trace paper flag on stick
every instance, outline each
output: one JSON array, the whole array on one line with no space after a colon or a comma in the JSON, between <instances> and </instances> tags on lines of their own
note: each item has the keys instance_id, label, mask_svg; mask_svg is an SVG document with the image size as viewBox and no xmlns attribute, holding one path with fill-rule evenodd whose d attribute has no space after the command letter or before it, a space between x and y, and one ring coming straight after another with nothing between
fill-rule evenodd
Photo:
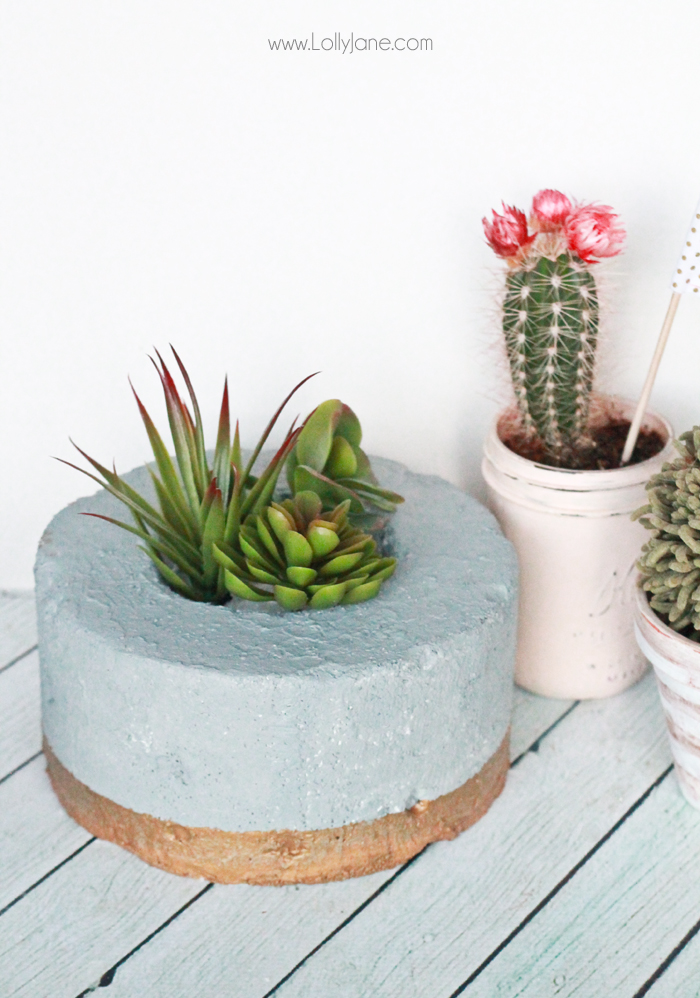
<instances>
[{"instance_id":1,"label":"paper flag on stick","mask_svg":"<svg viewBox=\"0 0 700 998\"><path fill-rule=\"evenodd\" d=\"M620 464L624 466L631 458L661 360L671 329L681 295L687 292L700 293L700 201L693 215L680 256L671 283L672 296L651 363L625 444Z\"/></svg>"},{"instance_id":2,"label":"paper flag on stick","mask_svg":"<svg viewBox=\"0 0 700 998\"><path fill-rule=\"evenodd\" d=\"M700 293L700 202L699 202L687 233L683 250L677 264L672 280L672 290L676 293L693 292Z\"/></svg>"}]
</instances>

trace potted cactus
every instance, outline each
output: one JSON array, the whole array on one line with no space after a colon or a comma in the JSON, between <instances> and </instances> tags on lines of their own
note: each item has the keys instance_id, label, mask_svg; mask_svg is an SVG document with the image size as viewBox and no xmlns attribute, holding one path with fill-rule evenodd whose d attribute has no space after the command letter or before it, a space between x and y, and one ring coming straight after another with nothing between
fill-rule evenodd
<instances>
[{"instance_id":1,"label":"potted cactus","mask_svg":"<svg viewBox=\"0 0 700 998\"><path fill-rule=\"evenodd\" d=\"M542 695L566 698L602 697L620 692L640 677L646 665L633 639L631 620L633 565L640 542L640 528L627 516L642 500L644 483L666 460L671 446L670 426L658 416L648 414L629 465L619 467L633 404L594 394L595 359L599 325L599 301L594 270L598 262L621 252L625 234L613 209L606 205L576 204L558 190L542 190L534 197L529 218L517 208L503 205L503 212L483 221L487 242L507 266L502 306L503 333L515 403L495 420L485 444L482 468L492 509L518 551L521 569L521 593L516 678L520 685Z\"/></svg>"},{"instance_id":2,"label":"potted cactus","mask_svg":"<svg viewBox=\"0 0 700 998\"><path fill-rule=\"evenodd\" d=\"M653 475L646 485L648 503L634 512L633 518L650 532L638 562L639 573L635 607L635 633L641 651L653 665L662 704L667 721L670 744L680 785L687 800L696 808L700 808L700 717L698 699L700 684L700 489L700 427L696 426L675 442L680 455Z\"/></svg>"},{"instance_id":3,"label":"potted cactus","mask_svg":"<svg viewBox=\"0 0 700 998\"><path fill-rule=\"evenodd\" d=\"M251 453L242 452L238 424L231 434L228 389L224 388L215 449L207 452L200 409L186 370L175 355L190 401L186 405L166 364L157 357L174 457L137 396L155 462L122 476L83 453L101 491L61 511L44 534L36 562L44 746L51 783L67 811L90 831L171 872L221 881L277 884L342 879L397 865L436 839L452 838L482 815L503 787L507 770L518 573L512 549L487 511L449 483L364 454L358 416L337 398L322 402L301 425L293 423L275 453L263 449L282 408L278 409Z\"/></svg>"}]
</instances>

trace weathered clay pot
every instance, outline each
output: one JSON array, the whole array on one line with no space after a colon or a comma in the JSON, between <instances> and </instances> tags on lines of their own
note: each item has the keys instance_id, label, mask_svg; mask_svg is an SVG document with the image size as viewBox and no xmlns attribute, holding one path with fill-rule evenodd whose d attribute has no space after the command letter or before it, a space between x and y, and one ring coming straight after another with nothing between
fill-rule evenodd
<instances>
[{"instance_id":1,"label":"weathered clay pot","mask_svg":"<svg viewBox=\"0 0 700 998\"><path fill-rule=\"evenodd\" d=\"M516 682L530 691L549 697L583 699L615 695L639 680L647 665L635 642L631 625L635 566L646 532L639 523L630 521L630 513L646 502L645 483L674 453L672 428L662 417L648 413L643 427L657 430L666 442L664 449L646 462L608 471L576 471L554 468L529 461L507 448L500 438L513 418L509 411L495 419L485 443L482 471L488 487L489 505L517 550L521 573ZM623 401L615 402L615 413L629 417L635 405Z\"/></svg>"},{"instance_id":2,"label":"weathered clay pot","mask_svg":"<svg viewBox=\"0 0 700 998\"><path fill-rule=\"evenodd\" d=\"M641 652L653 666L668 728L669 739L677 777L684 796L695 807L700 809L700 644L683 637L663 623L650 607L645 593L637 586L634 611L634 623L635 635Z\"/></svg>"},{"instance_id":3,"label":"weathered clay pot","mask_svg":"<svg viewBox=\"0 0 700 998\"><path fill-rule=\"evenodd\" d=\"M79 512L122 515L105 491L74 504L54 518L41 543L36 566L44 731L49 772L57 794L71 815L98 836L112 840L168 871L224 882L279 883L326 881L364 874L401 863L435 839L454 837L484 813L505 783L517 605L517 558L489 512L447 482L377 459L373 462L383 484L407 497L388 530L399 568L375 600L354 606L286 614L273 604L232 603L219 607L189 602L165 587L129 534ZM149 492L147 470L139 469L126 478L137 489Z\"/></svg>"}]
</instances>

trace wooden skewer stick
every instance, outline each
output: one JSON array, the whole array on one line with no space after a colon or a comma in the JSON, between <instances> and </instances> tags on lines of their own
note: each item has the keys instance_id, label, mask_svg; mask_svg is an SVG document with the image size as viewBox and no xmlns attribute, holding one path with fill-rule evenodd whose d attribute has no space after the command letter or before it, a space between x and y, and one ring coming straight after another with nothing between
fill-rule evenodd
<instances>
[{"instance_id":1,"label":"wooden skewer stick","mask_svg":"<svg viewBox=\"0 0 700 998\"><path fill-rule=\"evenodd\" d=\"M647 407L654 383L681 296L679 292L673 292L669 305L643 389L627 437L620 464L621 468L628 463L634 450L641 425Z\"/></svg>"}]
</instances>

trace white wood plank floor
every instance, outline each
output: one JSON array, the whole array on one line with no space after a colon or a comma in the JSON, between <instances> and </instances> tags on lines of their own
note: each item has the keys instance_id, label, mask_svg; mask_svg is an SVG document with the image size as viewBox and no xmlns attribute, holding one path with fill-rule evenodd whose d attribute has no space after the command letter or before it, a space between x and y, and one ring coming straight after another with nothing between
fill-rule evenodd
<instances>
[{"instance_id":1,"label":"white wood plank floor","mask_svg":"<svg viewBox=\"0 0 700 998\"><path fill-rule=\"evenodd\" d=\"M64 814L50 790L40 749L38 661L32 593L1 593L0 598L0 998L81 998L91 993L106 998L404 998L566 998L700 998L700 814L683 802L672 773L661 711L651 675L624 695L606 701L580 703L540 699L517 690L512 732L512 767L506 789L485 818L454 842L434 844L402 868L351 881L315 887L262 888L214 885L168 875L89 835Z\"/></svg>"}]
</instances>

